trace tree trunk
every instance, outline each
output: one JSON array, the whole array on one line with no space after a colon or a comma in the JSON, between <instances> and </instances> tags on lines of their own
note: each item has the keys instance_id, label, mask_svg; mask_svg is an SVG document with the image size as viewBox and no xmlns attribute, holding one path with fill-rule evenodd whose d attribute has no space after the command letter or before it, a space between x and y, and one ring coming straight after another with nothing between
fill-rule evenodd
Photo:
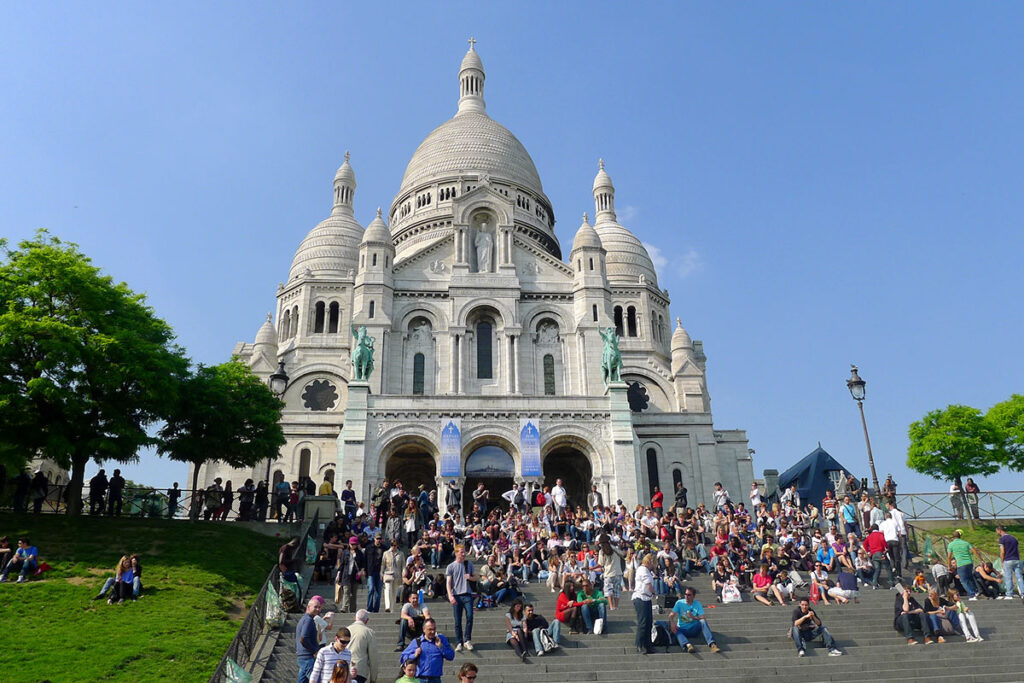
<instances>
[{"instance_id":1,"label":"tree trunk","mask_svg":"<svg viewBox=\"0 0 1024 683\"><path fill-rule=\"evenodd\" d=\"M189 514L189 518L193 520L198 520L201 508L202 498L198 491L198 480L201 463L192 463L194 467L192 486L192 496Z\"/></svg>"},{"instance_id":2,"label":"tree trunk","mask_svg":"<svg viewBox=\"0 0 1024 683\"><path fill-rule=\"evenodd\" d=\"M85 467L88 461L88 456L81 457L76 454L72 455L72 464L71 477L68 484L67 507L67 514L74 516L80 515L83 507L82 500L82 491L84 483L84 473Z\"/></svg>"}]
</instances>

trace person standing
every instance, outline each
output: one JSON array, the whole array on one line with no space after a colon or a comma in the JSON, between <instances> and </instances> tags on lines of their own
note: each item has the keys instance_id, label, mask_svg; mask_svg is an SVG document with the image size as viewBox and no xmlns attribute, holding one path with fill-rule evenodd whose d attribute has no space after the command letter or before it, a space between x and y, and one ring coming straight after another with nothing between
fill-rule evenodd
<instances>
[{"instance_id":1,"label":"person standing","mask_svg":"<svg viewBox=\"0 0 1024 683\"><path fill-rule=\"evenodd\" d=\"M900 542L899 552L903 559L902 566L909 568L911 564L911 559L908 540L908 533L905 515L901 510L899 510L895 501L887 504L888 510L896 524Z\"/></svg>"},{"instance_id":2,"label":"person standing","mask_svg":"<svg viewBox=\"0 0 1024 683\"><path fill-rule=\"evenodd\" d=\"M105 497L108 486L108 480L104 469L100 469L98 473L90 479L89 485L90 495L90 515L103 514L105 510Z\"/></svg>"},{"instance_id":3,"label":"person standing","mask_svg":"<svg viewBox=\"0 0 1024 683\"><path fill-rule=\"evenodd\" d=\"M894 570L896 576L902 576L900 544L898 526L890 511L886 513L885 518L878 526L884 537L886 542L890 563Z\"/></svg>"},{"instance_id":4,"label":"person standing","mask_svg":"<svg viewBox=\"0 0 1024 683\"><path fill-rule=\"evenodd\" d=\"M470 583L477 581L472 563L467 560L465 547L461 545L456 549L455 560L446 567L446 587L449 602L453 605L457 646L454 651L473 650L472 637L473 615L473 591ZM465 615L465 632L463 628L463 619Z\"/></svg>"},{"instance_id":5,"label":"person standing","mask_svg":"<svg viewBox=\"0 0 1024 683\"><path fill-rule=\"evenodd\" d=\"M755 514L762 502L762 499L759 486L756 482L751 482L751 488L749 493L749 497L751 504L751 511Z\"/></svg>"},{"instance_id":6,"label":"person standing","mask_svg":"<svg viewBox=\"0 0 1024 683\"><path fill-rule=\"evenodd\" d=\"M320 613L323 600L320 596L313 596L307 604L305 612L297 624L295 637L296 641L296 653L298 664L298 683L309 683L314 664L314 660L320 648L318 640L315 618Z\"/></svg>"},{"instance_id":7,"label":"person standing","mask_svg":"<svg viewBox=\"0 0 1024 683\"><path fill-rule=\"evenodd\" d=\"M345 482L345 488L341 493L341 501L345 515L351 520L355 513L357 505L356 504L356 495L353 489L353 483L350 479Z\"/></svg>"},{"instance_id":8,"label":"person standing","mask_svg":"<svg viewBox=\"0 0 1024 683\"><path fill-rule=\"evenodd\" d=\"M958 529L953 532L954 540L947 545L947 563L951 568L955 559L956 572L969 596L968 600L976 600L979 592L974 576L973 556L977 556L980 561L984 561L980 554L971 544L962 539L962 530Z\"/></svg>"},{"instance_id":9,"label":"person standing","mask_svg":"<svg viewBox=\"0 0 1024 683\"><path fill-rule=\"evenodd\" d=\"M663 505L664 495L660 490L660 487L654 485L651 501L651 505L656 516L660 519L664 514L664 509Z\"/></svg>"},{"instance_id":10,"label":"person standing","mask_svg":"<svg viewBox=\"0 0 1024 683\"><path fill-rule=\"evenodd\" d=\"M980 519L979 512L979 500L980 488L970 476L964 486L965 497L972 516L976 520Z\"/></svg>"},{"instance_id":11,"label":"person standing","mask_svg":"<svg viewBox=\"0 0 1024 683\"><path fill-rule=\"evenodd\" d=\"M655 596L653 570L656 561L654 553L648 553L643 559L635 574L632 600L637 616L637 629L634 642L639 654L653 654L655 651L651 644L651 632L653 620L653 609L652 602Z\"/></svg>"},{"instance_id":12,"label":"person standing","mask_svg":"<svg viewBox=\"0 0 1024 683\"><path fill-rule=\"evenodd\" d=\"M395 596L394 589L394 584L396 577L400 579L405 566L405 558L399 547L399 542L397 538L390 538L390 548L384 552L381 563L381 572L385 612L390 612L393 600Z\"/></svg>"},{"instance_id":13,"label":"person standing","mask_svg":"<svg viewBox=\"0 0 1024 683\"><path fill-rule=\"evenodd\" d=\"M365 569L365 557L359 546L359 539L355 536L351 536L347 547L339 551L338 558L334 601L339 612L352 612L356 610L355 603L356 585L362 573Z\"/></svg>"},{"instance_id":14,"label":"person standing","mask_svg":"<svg viewBox=\"0 0 1024 683\"><path fill-rule=\"evenodd\" d=\"M245 479L244 485L238 490L239 508L239 514L238 521L251 521L253 517L253 508L256 488L252 479Z\"/></svg>"},{"instance_id":15,"label":"person standing","mask_svg":"<svg viewBox=\"0 0 1024 683\"><path fill-rule=\"evenodd\" d=\"M480 517L485 518L487 513L488 505L489 491L485 489L484 483L480 481L473 493L473 502L479 509Z\"/></svg>"},{"instance_id":16,"label":"person standing","mask_svg":"<svg viewBox=\"0 0 1024 683\"><path fill-rule=\"evenodd\" d=\"M350 634L350 640L349 649L352 654L352 665L356 671L355 680L359 683L376 683L379 669L379 657L376 645L376 637L374 632L368 625L370 617L368 610L359 610L355 616L355 621L348 627Z\"/></svg>"},{"instance_id":17,"label":"person standing","mask_svg":"<svg viewBox=\"0 0 1024 683\"><path fill-rule=\"evenodd\" d=\"M821 637L828 652L829 656L840 656L844 653L835 647L834 641L830 633L810 606L809 598L802 598L799 603L799 607L792 613L792 637L796 645L799 657L806 656L805 644Z\"/></svg>"},{"instance_id":18,"label":"person standing","mask_svg":"<svg viewBox=\"0 0 1024 683\"><path fill-rule=\"evenodd\" d=\"M31 494L33 505L33 512L40 515L44 503L48 494L49 482L42 470L37 470L31 482Z\"/></svg>"},{"instance_id":19,"label":"person standing","mask_svg":"<svg viewBox=\"0 0 1024 683\"><path fill-rule=\"evenodd\" d=\"M677 482L674 496L675 502L675 506L677 513L686 509L687 505L687 490L682 482Z\"/></svg>"},{"instance_id":20,"label":"person standing","mask_svg":"<svg viewBox=\"0 0 1024 683\"><path fill-rule=\"evenodd\" d=\"M444 660L452 661L455 654L447 638L436 631L436 622L432 619L426 619L423 626L424 631L423 635L413 640L411 644L404 650L401 656L401 664L410 661L416 661L416 676L421 683L441 683Z\"/></svg>"},{"instance_id":21,"label":"person standing","mask_svg":"<svg viewBox=\"0 0 1024 683\"><path fill-rule=\"evenodd\" d=\"M1019 554L1019 547L1017 538L1006 531L1004 525L997 525L996 530L1000 547L1000 558L1003 568L1004 594L1003 599L1012 599L1014 578L1016 578L1018 594L1024 600L1024 579Z\"/></svg>"},{"instance_id":22,"label":"person standing","mask_svg":"<svg viewBox=\"0 0 1024 683\"><path fill-rule=\"evenodd\" d=\"M167 494L168 498L168 518L172 519L176 516L178 509L179 501L181 493L178 482L174 482L172 488L168 490Z\"/></svg>"},{"instance_id":23,"label":"person standing","mask_svg":"<svg viewBox=\"0 0 1024 683\"><path fill-rule=\"evenodd\" d=\"M121 475L121 469L115 469L113 475L109 481L109 496L107 506L107 513L111 516L120 516L122 511L123 501L123 491L127 481Z\"/></svg>"},{"instance_id":24,"label":"person standing","mask_svg":"<svg viewBox=\"0 0 1024 683\"><path fill-rule=\"evenodd\" d=\"M598 491L598 486L594 484L591 489L591 491L588 495L587 501L588 509L592 512L600 508L603 508L603 495Z\"/></svg>"},{"instance_id":25,"label":"person standing","mask_svg":"<svg viewBox=\"0 0 1024 683\"><path fill-rule=\"evenodd\" d=\"M713 494L716 510L724 510L726 504L730 501L730 497L729 493L720 482L715 482Z\"/></svg>"},{"instance_id":26,"label":"person standing","mask_svg":"<svg viewBox=\"0 0 1024 683\"><path fill-rule=\"evenodd\" d=\"M445 491L445 501L446 511L451 512L457 510L461 512L462 492L460 488L456 485L456 481L454 479L449 481Z\"/></svg>"},{"instance_id":27,"label":"person standing","mask_svg":"<svg viewBox=\"0 0 1024 683\"><path fill-rule=\"evenodd\" d=\"M566 508L568 503L566 490L563 486L563 482L561 478L557 478L555 486L554 485L551 490L551 495L554 506L554 513L556 517L559 517Z\"/></svg>"},{"instance_id":28,"label":"person standing","mask_svg":"<svg viewBox=\"0 0 1024 683\"><path fill-rule=\"evenodd\" d=\"M949 496L954 515L957 520L964 520L963 484L958 476L950 485Z\"/></svg>"},{"instance_id":29,"label":"person standing","mask_svg":"<svg viewBox=\"0 0 1024 683\"><path fill-rule=\"evenodd\" d=\"M366 607L367 611L375 613L380 611L380 606L382 587L382 565L385 552L380 534L376 533L373 537L373 543L364 553L367 588L367 600Z\"/></svg>"},{"instance_id":30,"label":"person standing","mask_svg":"<svg viewBox=\"0 0 1024 683\"><path fill-rule=\"evenodd\" d=\"M349 628L342 627L337 632L331 643L321 648L315 656L313 667L309 677L310 683L331 683L336 666L343 662L351 671L353 655L349 647L351 636Z\"/></svg>"}]
</instances>

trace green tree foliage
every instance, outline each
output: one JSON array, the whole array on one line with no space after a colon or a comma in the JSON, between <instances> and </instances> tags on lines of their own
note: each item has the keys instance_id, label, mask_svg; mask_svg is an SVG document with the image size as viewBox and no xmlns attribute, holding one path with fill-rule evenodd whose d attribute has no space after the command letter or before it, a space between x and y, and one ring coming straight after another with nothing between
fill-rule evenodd
<instances>
[{"instance_id":1,"label":"green tree foliage","mask_svg":"<svg viewBox=\"0 0 1024 683\"><path fill-rule=\"evenodd\" d=\"M909 428L910 445L908 451L907 466L914 470L944 480L952 480L958 477L994 474L1005 464L1001 433L980 411L969 406L951 405L945 409L931 411L920 420L911 424Z\"/></svg>"},{"instance_id":2,"label":"green tree foliage","mask_svg":"<svg viewBox=\"0 0 1024 683\"><path fill-rule=\"evenodd\" d=\"M1024 470L1024 395L1014 394L1007 400L993 406L987 413L988 420L1001 431L1004 438L1002 446L1006 454L1009 467L1016 471Z\"/></svg>"},{"instance_id":3,"label":"green tree foliage","mask_svg":"<svg viewBox=\"0 0 1024 683\"><path fill-rule=\"evenodd\" d=\"M279 449L286 441L279 423L282 403L258 377L243 363L234 360L215 366L201 366L183 382L178 393L178 402L159 434L158 452L172 459L194 465L192 488L197 488L199 466L208 461L221 460L234 467L253 467L263 460L277 458Z\"/></svg>"},{"instance_id":4,"label":"green tree foliage","mask_svg":"<svg viewBox=\"0 0 1024 683\"><path fill-rule=\"evenodd\" d=\"M187 373L188 361L175 343L171 328L146 305L144 296L103 274L77 247L42 232L12 249L0 239L0 458L12 470L39 453L71 471L68 504L73 515L80 511L84 470L88 460L135 462L139 448L156 442L146 428L163 417L174 404L178 382Z\"/></svg>"}]
</instances>

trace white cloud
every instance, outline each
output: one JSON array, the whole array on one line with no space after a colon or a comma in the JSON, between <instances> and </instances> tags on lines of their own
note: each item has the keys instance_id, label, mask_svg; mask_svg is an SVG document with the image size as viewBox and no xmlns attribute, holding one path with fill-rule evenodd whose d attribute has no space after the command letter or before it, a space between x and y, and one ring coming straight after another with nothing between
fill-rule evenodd
<instances>
[{"instance_id":1,"label":"white cloud","mask_svg":"<svg viewBox=\"0 0 1024 683\"><path fill-rule=\"evenodd\" d=\"M639 212L638 208L632 205L625 205L616 209L616 216L619 221L624 224L631 223L637 216Z\"/></svg>"},{"instance_id":2,"label":"white cloud","mask_svg":"<svg viewBox=\"0 0 1024 683\"><path fill-rule=\"evenodd\" d=\"M665 274L670 272L683 279L702 271L704 266L703 261L698 251L692 247L685 250L681 255L671 254L666 254L662 249L655 245L644 241L643 246L647 251L657 272L661 274Z\"/></svg>"}]
</instances>

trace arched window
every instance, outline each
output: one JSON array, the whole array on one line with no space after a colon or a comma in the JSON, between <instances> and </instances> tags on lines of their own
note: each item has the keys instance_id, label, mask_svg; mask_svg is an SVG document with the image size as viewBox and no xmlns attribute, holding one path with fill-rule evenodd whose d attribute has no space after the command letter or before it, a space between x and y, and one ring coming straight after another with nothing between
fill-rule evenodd
<instances>
[{"instance_id":1,"label":"arched window","mask_svg":"<svg viewBox=\"0 0 1024 683\"><path fill-rule=\"evenodd\" d=\"M372 254L372 261L371 265L376 267L377 263L377 253L373 253L375 254Z\"/></svg>"},{"instance_id":2,"label":"arched window","mask_svg":"<svg viewBox=\"0 0 1024 683\"><path fill-rule=\"evenodd\" d=\"M657 454L655 448L648 448L646 452L646 456L649 485L649 493L653 494L655 487L660 487L658 470Z\"/></svg>"},{"instance_id":3,"label":"arched window","mask_svg":"<svg viewBox=\"0 0 1024 683\"><path fill-rule=\"evenodd\" d=\"M286 340L289 336L289 331L291 319L291 315L289 310L286 310L282 316L281 329L281 341Z\"/></svg>"},{"instance_id":4,"label":"arched window","mask_svg":"<svg viewBox=\"0 0 1024 683\"><path fill-rule=\"evenodd\" d=\"M374 319L375 311L375 303L372 299L369 303L368 318L372 319L373 317Z\"/></svg>"},{"instance_id":5,"label":"arched window","mask_svg":"<svg viewBox=\"0 0 1024 683\"><path fill-rule=\"evenodd\" d=\"M682 483L682 471L678 468L674 468L672 473L673 479L673 491L680 484Z\"/></svg>"},{"instance_id":6,"label":"arched window","mask_svg":"<svg viewBox=\"0 0 1024 683\"><path fill-rule=\"evenodd\" d=\"M554 396L556 392L555 378L554 359L553 354L546 354L543 358L544 388L544 395Z\"/></svg>"},{"instance_id":7,"label":"arched window","mask_svg":"<svg viewBox=\"0 0 1024 683\"><path fill-rule=\"evenodd\" d=\"M300 450L299 475L300 478L309 476L311 460L311 450L305 448Z\"/></svg>"},{"instance_id":8,"label":"arched window","mask_svg":"<svg viewBox=\"0 0 1024 683\"><path fill-rule=\"evenodd\" d=\"M316 303L315 307L314 322L314 333L324 333L325 313L325 305L322 301Z\"/></svg>"},{"instance_id":9,"label":"arched window","mask_svg":"<svg viewBox=\"0 0 1024 683\"><path fill-rule=\"evenodd\" d=\"M299 311L298 306L294 306L292 315L291 336L294 337L297 333L299 326Z\"/></svg>"},{"instance_id":10,"label":"arched window","mask_svg":"<svg viewBox=\"0 0 1024 683\"><path fill-rule=\"evenodd\" d=\"M582 271L582 263L580 259L578 259L577 264L577 271L580 272Z\"/></svg>"},{"instance_id":11,"label":"arched window","mask_svg":"<svg viewBox=\"0 0 1024 683\"><path fill-rule=\"evenodd\" d=\"M598 321L598 307L595 303L592 307L592 313L593 321L596 322Z\"/></svg>"},{"instance_id":12,"label":"arched window","mask_svg":"<svg viewBox=\"0 0 1024 683\"><path fill-rule=\"evenodd\" d=\"M660 337L659 332L657 328L656 320L652 318L651 323L651 328L652 340L660 341Z\"/></svg>"},{"instance_id":13,"label":"arched window","mask_svg":"<svg viewBox=\"0 0 1024 683\"><path fill-rule=\"evenodd\" d=\"M415 353L413 360L413 395L422 395L424 392L424 381L425 357L423 353Z\"/></svg>"},{"instance_id":14,"label":"arched window","mask_svg":"<svg viewBox=\"0 0 1024 683\"><path fill-rule=\"evenodd\" d=\"M623 312L621 306L616 306L614 309L614 323L616 334L620 336L624 336L623 321Z\"/></svg>"},{"instance_id":15,"label":"arched window","mask_svg":"<svg viewBox=\"0 0 1024 683\"><path fill-rule=\"evenodd\" d=\"M337 333L339 328L340 310L338 302L332 302L329 307L328 324L328 333Z\"/></svg>"},{"instance_id":16,"label":"arched window","mask_svg":"<svg viewBox=\"0 0 1024 683\"><path fill-rule=\"evenodd\" d=\"M477 355L477 379L493 379L492 356L492 327L491 322L479 322L476 329Z\"/></svg>"},{"instance_id":17,"label":"arched window","mask_svg":"<svg viewBox=\"0 0 1024 683\"><path fill-rule=\"evenodd\" d=\"M635 307L631 306L627 308L627 335L630 337L637 337L637 319Z\"/></svg>"},{"instance_id":18,"label":"arched window","mask_svg":"<svg viewBox=\"0 0 1024 683\"><path fill-rule=\"evenodd\" d=\"M592 257L590 258L589 259L589 270L593 271L594 269L594 261Z\"/></svg>"}]
</instances>

